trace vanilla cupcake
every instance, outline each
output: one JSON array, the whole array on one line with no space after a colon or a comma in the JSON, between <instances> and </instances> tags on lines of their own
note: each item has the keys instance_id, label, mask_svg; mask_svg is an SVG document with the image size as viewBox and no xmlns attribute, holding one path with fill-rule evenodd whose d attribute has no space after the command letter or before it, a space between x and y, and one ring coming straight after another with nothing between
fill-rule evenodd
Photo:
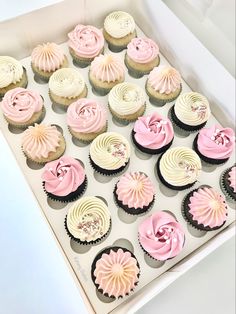
<instances>
[{"instance_id":1,"label":"vanilla cupcake","mask_svg":"<svg viewBox=\"0 0 236 314\"><path fill-rule=\"evenodd\" d=\"M68 61L65 55L62 51L59 45L58 45L54 43L48 43L50 42L36 46L33 50L31 56L31 66L34 73L37 77L47 82L52 74L57 70L68 66Z\"/></svg>"},{"instance_id":2,"label":"vanilla cupcake","mask_svg":"<svg viewBox=\"0 0 236 314\"><path fill-rule=\"evenodd\" d=\"M121 11L116 11L111 13L105 18L103 32L105 38L108 43L109 49L114 52L119 52L126 48L128 43L135 37L136 37L135 22L132 16L129 14L125 12Z\"/></svg>"},{"instance_id":3,"label":"vanilla cupcake","mask_svg":"<svg viewBox=\"0 0 236 314\"><path fill-rule=\"evenodd\" d=\"M28 83L26 71L20 63L20 62L13 58L8 56L0 56L0 98L4 96L6 92L12 89L17 87L21 87L26 88Z\"/></svg>"},{"instance_id":4,"label":"vanilla cupcake","mask_svg":"<svg viewBox=\"0 0 236 314\"><path fill-rule=\"evenodd\" d=\"M151 39L147 38L133 38L127 47L127 51L125 57L125 63L128 70L129 74L135 78L139 78L146 74L149 74L151 70L159 65L160 61L159 52L159 48L155 42Z\"/></svg>"},{"instance_id":5,"label":"vanilla cupcake","mask_svg":"<svg viewBox=\"0 0 236 314\"><path fill-rule=\"evenodd\" d=\"M147 80L146 85L146 91L149 97L150 102L156 105L161 106L169 102L173 101L178 97L181 92L182 88L181 81L181 77L179 73L175 68L168 66L160 66L154 68L150 73Z\"/></svg>"},{"instance_id":6,"label":"vanilla cupcake","mask_svg":"<svg viewBox=\"0 0 236 314\"><path fill-rule=\"evenodd\" d=\"M60 105L66 108L72 103L79 99L87 96L87 88L84 80L82 76L77 69L70 68L63 68L65 69L60 69L53 73L49 80L49 96L53 103Z\"/></svg>"},{"instance_id":7,"label":"vanilla cupcake","mask_svg":"<svg viewBox=\"0 0 236 314\"><path fill-rule=\"evenodd\" d=\"M179 96L176 101L174 106L171 109L171 117L175 124L181 128L187 131L196 131L200 129L205 126L211 114L210 106L207 98L200 94L196 92L187 92L189 93L184 93Z\"/></svg>"},{"instance_id":8,"label":"vanilla cupcake","mask_svg":"<svg viewBox=\"0 0 236 314\"><path fill-rule=\"evenodd\" d=\"M121 60L116 56L112 54L107 55L101 55L97 57L92 61L89 73L89 79L93 89L95 92L102 96L106 95L114 86L124 81L124 66Z\"/></svg>"},{"instance_id":9,"label":"vanilla cupcake","mask_svg":"<svg viewBox=\"0 0 236 314\"><path fill-rule=\"evenodd\" d=\"M69 39L68 44L70 53L75 63L82 68L88 66L95 57L103 53L104 45L104 39L102 31L91 25L86 25L78 24L68 35Z\"/></svg>"},{"instance_id":10,"label":"vanilla cupcake","mask_svg":"<svg viewBox=\"0 0 236 314\"><path fill-rule=\"evenodd\" d=\"M145 100L145 94L143 90L138 85L131 83L125 82L117 85L113 87L109 94L108 99L109 108L113 116L118 120L127 122L134 121L139 117L143 115L146 107Z\"/></svg>"}]
</instances>

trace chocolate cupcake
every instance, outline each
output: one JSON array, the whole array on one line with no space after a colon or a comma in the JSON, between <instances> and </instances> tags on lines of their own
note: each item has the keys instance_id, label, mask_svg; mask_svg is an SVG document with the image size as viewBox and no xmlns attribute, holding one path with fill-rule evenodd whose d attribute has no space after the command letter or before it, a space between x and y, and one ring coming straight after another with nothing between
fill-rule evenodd
<instances>
[{"instance_id":1,"label":"chocolate cupcake","mask_svg":"<svg viewBox=\"0 0 236 314\"><path fill-rule=\"evenodd\" d=\"M220 184L221 182L221 188L225 195L235 201L236 201L236 165L234 165L222 173Z\"/></svg>"}]
</instances>

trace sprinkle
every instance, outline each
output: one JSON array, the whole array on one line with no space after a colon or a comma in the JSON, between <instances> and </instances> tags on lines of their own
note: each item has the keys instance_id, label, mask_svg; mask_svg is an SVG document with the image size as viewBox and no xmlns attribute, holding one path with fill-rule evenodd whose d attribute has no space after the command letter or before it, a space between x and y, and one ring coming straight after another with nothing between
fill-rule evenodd
<instances>
[{"instance_id":1,"label":"sprinkle","mask_svg":"<svg viewBox=\"0 0 236 314\"><path fill-rule=\"evenodd\" d=\"M167 242L165 243L170 244L170 240L169 239L165 241Z\"/></svg>"},{"instance_id":2,"label":"sprinkle","mask_svg":"<svg viewBox=\"0 0 236 314\"><path fill-rule=\"evenodd\" d=\"M173 238L173 242L175 242L176 244L177 240L176 238L175 238Z\"/></svg>"},{"instance_id":3,"label":"sprinkle","mask_svg":"<svg viewBox=\"0 0 236 314\"><path fill-rule=\"evenodd\" d=\"M62 181L64 177L60 176L62 177L59 177L59 180Z\"/></svg>"},{"instance_id":4,"label":"sprinkle","mask_svg":"<svg viewBox=\"0 0 236 314\"><path fill-rule=\"evenodd\" d=\"M168 236L164 236L164 239L167 240L169 239Z\"/></svg>"},{"instance_id":5,"label":"sprinkle","mask_svg":"<svg viewBox=\"0 0 236 314\"><path fill-rule=\"evenodd\" d=\"M149 235L153 234L152 233L151 230L148 230L147 233Z\"/></svg>"},{"instance_id":6,"label":"sprinkle","mask_svg":"<svg viewBox=\"0 0 236 314\"><path fill-rule=\"evenodd\" d=\"M171 232L173 231L172 228L169 228L168 231Z\"/></svg>"},{"instance_id":7,"label":"sprinkle","mask_svg":"<svg viewBox=\"0 0 236 314\"><path fill-rule=\"evenodd\" d=\"M157 243L158 239L156 236L154 239Z\"/></svg>"},{"instance_id":8,"label":"sprinkle","mask_svg":"<svg viewBox=\"0 0 236 314\"><path fill-rule=\"evenodd\" d=\"M213 140L215 140L215 136L211 136L211 140L215 141Z\"/></svg>"}]
</instances>

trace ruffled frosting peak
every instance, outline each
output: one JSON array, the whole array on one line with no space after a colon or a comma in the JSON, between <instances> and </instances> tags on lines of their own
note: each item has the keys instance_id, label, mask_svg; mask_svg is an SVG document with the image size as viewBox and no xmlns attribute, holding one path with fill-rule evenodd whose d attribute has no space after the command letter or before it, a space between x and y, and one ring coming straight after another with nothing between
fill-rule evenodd
<instances>
[{"instance_id":1,"label":"ruffled frosting peak","mask_svg":"<svg viewBox=\"0 0 236 314\"><path fill-rule=\"evenodd\" d=\"M132 16L129 14L125 12L121 11L115 11L111 13L105 18L104 24L104 28L106 32L110 35L115 38L121 38L126 36L134 32L135 28L135 22Z\"/></svg>"},{"instance_id":2,"label":"ruffled frosting peak","mask_svg":"<svg viewBox=\"0 0 236 314\"><path fill-rule=\"evenodd\" d=\"M11 57L5 56L0 56L0 88L2 88L6 87L11 84L15 84L21 80L23 75L23 68L19 61Z\"/></svg>"},{"instance_id":3,"label":"ruffled frosting peak","mask_svg":"<svg viewBox=\"0 0 236 314\"><path fill-rule=\"evenodd\" d=\"M65 56L58 45L54 43L51 43L47 42L49 43L44 43L40 45L39 45L33 49L31 56L32 63L40 70L44 71L45 72L51 72L56 70L60 68L65 60Z\"/></svg>"},{"instance_id":4,"label":"ruffled frosting peak","mask_svg":"<svg viewBox=\"0 0 236 314\"><path fill-rule=\"evenodd\" d=\"M181 77L178 71L174 68L169 66L166 66L162 65L164 66L159 66L154 68L150 73L148 77L148 82L154 90L162 94L169 94L179 89L181 85Z\"/></svg>"},{"instance_id":5,"label":"ruffled frosting peak","mask_svg":"<svg viewBox=\"0 0 236 314\"><path fill-rule=\"evenodd\" d=\"M117 184L116 193L118 198L124 205L128 205L129 208L142 208L149 205L152 201L154 197L155 191L154 186L150 179L143 173L139 172L133 172L131 173L127 173L122 176Z\"/></svg>"},{"instance_id":6,"label":"ruffled frosting peak","mask_svg":"<svg viewBox=\"0 0 236 314\"><path fill-rule=\"evenodd\" d=\"M127 55L133 60L138 63L144 63L144 64L152 61L158 56L159 52L159 48L155 42L151 39L147 38L133 38L127 47Z\"/></svg>"},{"instance_id":7,"label":"ruffled frosting peak","mask_svg":"<svg viewBox=\"0 0 236 314\"><path fill-rule=\"evenodd\" d=\"M158 149L170 143L173 139L174 133L171 121L167 118L165 118L160 115L155 111L149 115L141 117L135 122L134 128L135 136L134 134L135 139L138 143L144 147L151 149Z\"/></svg>"},{"instance_id":8,"label":"ruffled frosting peak","mask_svg":"<svg viewBox=\"0 0 236 314\"><path fill-rule=\"evenodd\" d=\"M121 60L116 56L112 54L107 54L109 55L101 55L97 57L92 61L90 70L92 75L97 79L108 83L123 79L124 77L124 66Z\"/></svg>"},{"instance_id":9,"label":"ruffled frosting peak","mask_svg":"<svg viewBox=\"0 0 236 314\"><path fill-rule=\"evenodd\" d=\"M195 190L189 200L189 206L190 210L189 211L192 215L194 220L199 224L203 224L205 228L208 226L211 228L218 227L222 225L225 221L227 216L227 207L224 196L220 194L212 188L203 187L205 188L199 188L196 192Z\"/></svg>"},{"instance_id":10,"label":"ruffled frosting peak","mask_svg":"<svg viewBox=\"0 0 236 314\"><path fill-rule=\"evenodd\" d=\"M64 156L54 161L50 162L45 165L44 170L42 175L42 179L44 183L45 190L48 192L58 196L65 196L77 190L80 185L84 182L85 178L85 172L81 164L78 160L68 156Z\"/></svg>"},{"instance_id":11,"label":"ruffled frosting peak","mask_svg":"<svg viewBox=\"0 0 236 314\"><path fill-rule=\"evenodd\" d=\"M166 260L174 257L178 255L182 251L185 239L184 231L181 225L177 222L173 216L163 211L161 211L153 214L142 222L139 227L139 240L141 245L147 253L157 260Z\"/></svg>"},{"instance_id":12,"label":"ruffled frosting peak","mask_svg":"<svg viewBox=\"0 0 236 314\"><path fill-rule=\"evenodd\" d=\"M236 166L234 166L234 168L233 166L229 172L229 179L228 179L230 183L231 184L229 184L231 188L232 188L234 193L236 193Z\"/></svg>"},{"instance_id":13,"label":"ruffled frosting peak","mask_svg":"<svg viewBox=\"0 0 236 314\"><path fill-rule=\"evenodd\" d=\"M131 290L135 288L135 284L138 282L139 268L136 260L129 251L119 248L116 253L111 247L110 253L103 253L101 258L96 262L95 271L94 269L95 283L99 285L98 289L102 289L104 294L106 293L110 296L114 296L115 298L122 297L131 292Z\"/></svg>"}]
</instances>

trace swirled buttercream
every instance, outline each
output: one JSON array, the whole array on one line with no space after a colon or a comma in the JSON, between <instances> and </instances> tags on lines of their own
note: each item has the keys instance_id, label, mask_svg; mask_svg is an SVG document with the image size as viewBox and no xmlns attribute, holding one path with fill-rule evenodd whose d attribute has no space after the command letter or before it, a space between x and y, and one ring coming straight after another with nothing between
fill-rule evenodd
<instances>
[{"instance_id":1,"label":"swirled buttercream","mask_svg":"<svg viewBox=\"0 0 236 314\"><path fill-rule=\"evenodd\" d=\"M6 87L11 84L15 84L21 80L23 76L23 68L19 61L11 57L5 56L0 56L0 88L2 88Z\"/></svg>"},{"instance_id":2,"label":"swirled buttercream","mask_svg":"<svg viewBox=\"0 0 236 314\"><path fill-rule=\"evenodd\" d=\"M145 64L146 63L153 61L158 56L159 52L159 48L156 43L152 40L148 38L133 38L127 47L127 54L131 59L137 63Z\"/></svg>"},{"instance_id":3,"label":"swirled buttercream","mask_svg":"<svg viewBox=\"0 0 236 314\"><path fill-rule=\"evenodd\" d=\"M110 35L115 38L121 38L126 36L134 32L135 30L135 22L132 16L129 14L125 12L121 11L117 11L110 13L105 19L104 24L104 28L106 32Z\"/></svg>"}]
</instances>

